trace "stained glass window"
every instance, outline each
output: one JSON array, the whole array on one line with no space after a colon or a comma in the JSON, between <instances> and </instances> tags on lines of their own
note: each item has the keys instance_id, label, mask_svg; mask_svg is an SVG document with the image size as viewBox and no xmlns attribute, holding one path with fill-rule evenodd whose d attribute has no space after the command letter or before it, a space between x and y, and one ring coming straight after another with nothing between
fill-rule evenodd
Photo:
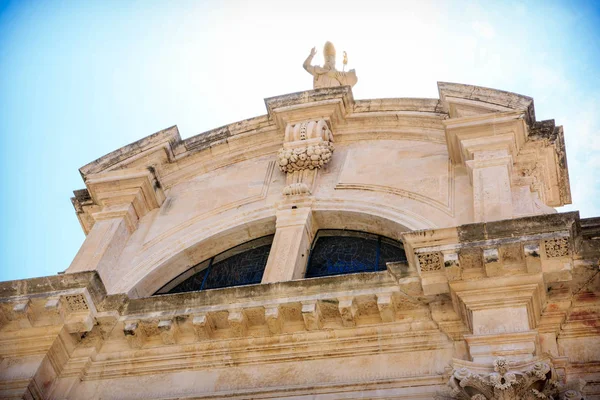
<instances>
[{"instance_id":1,"label":"stained glass window","mask_svg":"<svg viewBox=\"0 0 600 400\"><path fill-rule=\"evenodd\" d=\"M387 262L406 262L406 255L400 242L384 237L363 232L338 230L320 230L314 240L310 255L306 274L306 278L352 273L378 271L385 270Z\"/></svg>"},{"instance_id":2,"label":"stained glass window","mask_svg":"<svg viewBox=\"0 0 600 400\"><path fill-rule=\"evenodd\" d=\"M235 247L210 259L204 261L191 268L165 285L156 294L178 293L252 284L260 283L267 261L273 240L273 235L254 240Z\"/></svg>"}]
</instances>

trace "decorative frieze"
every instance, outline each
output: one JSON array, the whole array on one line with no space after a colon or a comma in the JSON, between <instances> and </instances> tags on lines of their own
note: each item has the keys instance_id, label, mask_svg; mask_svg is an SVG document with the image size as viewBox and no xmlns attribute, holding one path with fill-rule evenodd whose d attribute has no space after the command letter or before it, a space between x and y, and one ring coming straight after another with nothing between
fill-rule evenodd
<instances>
[{"instance_id":1,"label":"decorative frieze","mask_svg":"<svg viewBox=\"0 0 600 400\"><path fill-rule=\"evenodd\" d=\"M569 247L569 240L565 236L560 238L556 238L544 240L544 247L547 258L552 258L565 257L569 256L570 252Z\"/></svg>"},{"instance_id":2,"label":"decorative frieze","mask_svg":"<svg viewBox=\"0 0 600 400\"><path fill-rule=\"evenodd\" d=\"M418 259L421 272L428 272L442 270L442 256L440 252L430 252L428 253L421 253L417 254Z\"/></svg>"},{"instance_id":3,"label":"decorative frieze","mask_svg":"<svg viewBox=\"0 0 600 400\"><path fill-rule=\"evenodd\" d=\"M482 372L480 366L474 364L472 369L466 366L454 368L446 390L439 393L435 398L439 400L493 400L516 399L543 399L578 400L585 399L580 392L584 384L580 381L565 386L559 382L549 359L535 362L513 364L502 357L498 357L493 363L493 372Z\"/></svg>"},{"instance_id":4,"label":"decorative frieze","mask_svg":"<svg viewBox=\"0 0 600 400\"><path fill-rule=\"evenodd\" d=\"M89 309L87 303L83 294L76 294L72 295L68 295L62 296L67 309L70 312L77 312L86 311Z\"/></svg>"},{"instance_id":5,"label":"decorative frieze","mask_svg":"<svg viewBox=\"0 0 600 400\"><path fill-rule=\"evenodd\" d=\"M94 318L86 299L85 295L82 293L78 293L74 294L69 294L61 296L60 300L64 311L64 320L67 330L72 333L79 332L87 332L91 331L94 325Z\"/></svg>"}]
</instances>

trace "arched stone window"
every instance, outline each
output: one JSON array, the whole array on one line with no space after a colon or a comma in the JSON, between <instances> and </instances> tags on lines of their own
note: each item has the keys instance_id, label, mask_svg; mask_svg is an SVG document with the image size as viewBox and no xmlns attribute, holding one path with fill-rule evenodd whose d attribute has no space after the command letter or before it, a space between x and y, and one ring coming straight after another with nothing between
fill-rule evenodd
<instances>
[{"instance_id":1,"label":"arched stone window","mask_svg":"<svg viewBox=\"0 0 600 400\"><path fill-rule=\"evenodd\" d=\"M270 235L253 240L237 246L209 259L203 261L172 280L154 294L168 294L203 290L260 283L264 272L274 236Z\"/></svg>"},{"instance_id":2,"label":"arched stone window","mask_svg":"<svg viewBox=\"0 0 600 400\"><path fill-rule=\"evenodd\" d=\"M402 243L385 237L364 232L341 230L319 230L313 243L308 263L306 275L307 278L353 273L378 271L385 270L387 262L406 262L406 255Z\"/></svg>"}]
</instances>

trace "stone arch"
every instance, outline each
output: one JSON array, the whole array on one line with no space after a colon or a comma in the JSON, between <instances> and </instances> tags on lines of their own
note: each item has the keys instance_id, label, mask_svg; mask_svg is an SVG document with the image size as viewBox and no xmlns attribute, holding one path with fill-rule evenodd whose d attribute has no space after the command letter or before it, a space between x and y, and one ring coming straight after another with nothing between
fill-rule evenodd
<instances>
[{"instance_id":1,"label":"stone arch","mask_svg":"<svg viewBox=\"0 0 600 400\"><path fill-rule=\"evenodd\" d=\"M223 252L242 243L267 235L275 233L275 217L274 212L264 213L255 213L223 226L219 230L208 233L200 231L195 231L191 229L184 242L172 243L174 250L169 251L163 246L154 250L143 256L143 260L133 268L133 272L123 280L122 286L117 288L117 292L126 292L130 297L135 298L150 296L166 283L200 262ZM168 252L161 255L164 250Z\"/></svg>"},{"instance_id":2,"label":"stone arch","mask_svg":"<svg viewBox=\"0 0 600 400\"><path fill-rule=\"evenodd\" d=\"M232 218L218 230L207 235L203 232L194 231L192 226L184 242L180 241L173 251L162 254L170 243L165 243L160 247L143 255L140 263L133 268L131 273L123 279L123 283L117 292L126 292L130 297L135 298L151 296L166 283L200 262L247 241L275 233L275 209L253 212L239 218ZM314 202L313 215L317 229L345 229L362 231L401 240L402 232L437 227L433 223L422 216L382 204L356 201L330 201L325 200Z\"/></svg>"}]
</instances>

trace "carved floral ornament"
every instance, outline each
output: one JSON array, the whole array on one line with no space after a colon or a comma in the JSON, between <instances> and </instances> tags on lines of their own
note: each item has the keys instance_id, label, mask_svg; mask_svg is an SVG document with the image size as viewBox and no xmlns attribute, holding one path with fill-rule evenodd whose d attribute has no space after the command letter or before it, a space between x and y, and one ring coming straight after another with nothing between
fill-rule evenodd
<instances>
[{"instance_id":1,"label":"carved floral ornament","mask_svg":"<svg viewBox=\"0 0 600 400\"><path fill-rule=\"evenodd\" d=\"M329 162L333 151L333 136L327 124L323 119L318 121L305 121L295 125L289 125L286 129L284 147L278 151L278 160L279 166L282 172L290 173L307 169L319 169Z\"/></svg>"},{"instance_id":2,"label":"carved floral ornament","mask_svg":"<svg viewBox=\"0 0 600 400\"><path fill-rule=\"evenodd\" d=\"M556 374L549 360L539 361L533 364L529 363L525 365L512 364L503 357L499 357L494 362L494 372L483 374L472 372L466 367L454 369L446 389L435 396L436 400L532 400L536 399L559 400L584 400L581 390L586 383L581 380L564 385L555 378Z\"/></svg>"},{"instance_id":3,"label":"carved floral ornament","mask_svg":"<svg viewBox=\"0 0 600 400\"><path fill-rule=\"evenodd\" d=\"M441 253L437 252L433 252L429 253L421 253L417 254L418 259L421 272L437 271L442 269L442 258Z\"/></svg>"},{"instance_id":4,"label":"carved floral ornament","mask_svg":"<svg viewBox=\"0 0 600 400\"><path fill-rule=\"evenodd\" d=\"M283 146L278 153L278 164L281 171L287 174L286 181L287 185L282 192L286 195L295 195L310 194L312 185L314 184L316 171L328 163L332 157L333 149L333 135L326 120L309 120L294 124L288 124L286 128Z\"/></svg>"},{"instance_id":5,"label":"carved floral ornament","mask_svg":"<svg viewBox=\"0 0 600 400\"><path fill-rule=\"evenodd\" d=\"M568 238L562 237L564 238L555 238L544 241L544 246L547 258L565 257L570 254L569 249L569 243Z\"/></svg>"}]
</instances>

